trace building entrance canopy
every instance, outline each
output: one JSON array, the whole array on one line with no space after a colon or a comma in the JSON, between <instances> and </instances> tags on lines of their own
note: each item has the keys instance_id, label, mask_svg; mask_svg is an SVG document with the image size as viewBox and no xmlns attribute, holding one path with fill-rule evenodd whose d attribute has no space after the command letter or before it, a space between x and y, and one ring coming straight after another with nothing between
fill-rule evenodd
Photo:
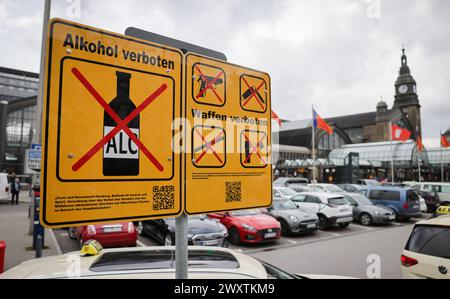
<instances>
[{"instance_id":1,"label":"building entrance canopy","mask_svg":"<svg viewBox=\"0 0 450 299\"><path fill-rule=\"evenodd\" d=\"M418 153L416 145L414 141L410 140L406 142L401 142L397 141L346 145L345 145L340 148L332 150L329 156L329 160L333 161L336 166L344 166L344 159L351 153L359 153L360 165L380 167L385 163L390 163L393 158L396 167L409 168L417 167L418 163L417 155ZM429 165L429 158L426 150L420 154L421 165Z\"/></svg>"}]
</instances>

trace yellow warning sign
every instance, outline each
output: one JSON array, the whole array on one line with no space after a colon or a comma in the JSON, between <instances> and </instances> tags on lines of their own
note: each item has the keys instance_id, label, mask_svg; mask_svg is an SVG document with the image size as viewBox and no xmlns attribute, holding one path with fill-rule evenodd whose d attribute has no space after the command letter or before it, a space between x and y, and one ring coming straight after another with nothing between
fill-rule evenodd
<instances>
[{"instance_id":1,"label":"yellow warning sign","mask_svg":"<svg viewBox=\"0 0 450 299\"><path fill-rule=\"evenodd\" d=\"M271 127L270 84L270 77L265 73L193 54L187 54L185 59L186 81L186 133L191 135L187 139L186 150L191 152L185 163L185 211L189 214L196 214L271 206L272 200Z\"/></svg>"},{"instance_id":2,"label":"yellow warning sign","mask_svg":"<svg viewBox=\"0 0 450 299\"><path fill-rule=\"evenodd\" d=\"M47 60L45 83L43 145L43 166L41 180L42 204L41 223L50 227L56 227L87 223L176 216L182 212L181 158L180 154L172 150L174 134L172 128L174 120L181 117L182 53L178 50L117 34L54 18L49 24L47 40Z\"/></svg>"}]
</instances>

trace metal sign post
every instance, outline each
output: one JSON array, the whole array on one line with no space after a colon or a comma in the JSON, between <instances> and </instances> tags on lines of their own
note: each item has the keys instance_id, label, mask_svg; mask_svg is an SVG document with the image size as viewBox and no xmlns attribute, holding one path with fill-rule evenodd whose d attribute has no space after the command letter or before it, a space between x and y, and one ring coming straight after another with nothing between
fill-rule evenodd
<instances>
[{"instance_id":1,"label":"metal sign post","mask_svg":"<svg viewBox=\"0 0 450 299\"><path fill-rule=\"evenodd\" d=\"M176 279L188 279L188 216L184 213L176 218L175 243L176 247L175 254L175 260L176 258L175 267Z\"/></svg>"},{"instance_id":2,"label":"metal sign post","mask_svg":"<svg viewBox=\"0 0 450 299\"><path fill-rule=\"evenodd\" d=\"M50 18L51 10L51 0L45 0L44 8L43 25L42 33L41 56L40 64L39 87L37 103L35 126L36 132L33 138L33 143L37 144L41 144L42 138L42 115L44 92L44 78L45 66L46 44L46 37L48 22ZM33 217L30 217L29 228L29 235L33 234L34 222ZM35 210L34 199L31 203L31 210L34 211Z\"/></svg>"}]
</instances>

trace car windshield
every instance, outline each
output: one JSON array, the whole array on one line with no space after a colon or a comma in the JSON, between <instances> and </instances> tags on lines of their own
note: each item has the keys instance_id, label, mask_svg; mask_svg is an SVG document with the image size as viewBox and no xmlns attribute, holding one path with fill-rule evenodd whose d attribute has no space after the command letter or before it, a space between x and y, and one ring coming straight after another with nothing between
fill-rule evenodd
<instances>
[{"instance_id":1,"label":"car windshield","mask_svg":"<svg viewBox=\"0 0 450 299\"><path fill-rule=\"evenodd\" d=\"M326 188L325 189L331 192L343 192L343 190L337 186L333 185L327 185L322 187Z\"/></svg>"},{"instance_id":2,"label":"car windshield","mask_svg":"<svg viewBox=\"0 0 450 299\"><path fill-rule=\"evenodd\" d=\"M266 271L268 276L268 279L299 279L293 275L282 270L272 265L271 265L259 260L262 265Z\"/></svg>"},{"instance_id":3,"label":"car windshield","mask_svg":"<svg viewBox=\"0 0 450 299\"><path fill-rule=\"evenodd\" d=\"M288 178L278 178L278 179L274 181L274 185L277 186L284 186L284 184L290 179Z\"/></svg>"},{"instance_id":4,"label":"car windshield","mask_svg":"<svg viewBox=\"0 0 450 299\"><path fill-rule=\"evenodd\" d=\"M272 207L276 210L281 210L296 209L297 207L292 201L288 200L274 200L273 203Z\"/></svg>"},{"instance_id":5,"label":"car windshield","mask_svg":"<svg viewBox=\"0 0 450 299\"><path fill-rule=\"evenodd\" d=\"M231 216L248 216L261 214L261 212L259 210L255 209L251 209L249 210L241 210L229 212Z\"/></svg>"},{"instance_id":6,"label":"car windshield","mask_svg":"<svg viewBox=\"0 0 450 299\"><path fill-rule=\"evenodd\" d=\"M293 196L297 194L298 193L293 190L289 188L279 188L277 189L282 195L287 196Z\"/></svg>"},{"instance_id":7,"label":"car windshield","mask_svg":"<svg viewBox=\"0 0 450 299\"><path fill-rule=\"evenodd\" d=\"M373 205L373 203L366 197L362 195L358 194L352 194L350 197L354 200L360 205Z\"/></svg>"}]
</instances>

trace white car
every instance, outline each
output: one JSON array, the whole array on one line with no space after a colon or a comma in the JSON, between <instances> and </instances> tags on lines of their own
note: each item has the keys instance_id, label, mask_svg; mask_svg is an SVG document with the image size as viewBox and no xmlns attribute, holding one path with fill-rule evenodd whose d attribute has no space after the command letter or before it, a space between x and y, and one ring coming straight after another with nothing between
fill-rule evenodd
<instances>
[{"instance_id":1,"label":"white car","mask_svg":"<svg viewBox=\"0 0 450 299\"><path fill-rule=\"evenodd\" d=\"M450 215L445 215L418 222L416 223L408 241L401 257L402 270L404 278L424 279L428 278L439 279L450 279Z\"/></svg>"},{"instance_id":2,"label":"white car","mask_svg":"<svg viewBox=\"0 0 450 299\"><path fill-rule=\"evenodd\" d=\"M0 173L0 200L6 200L10 199L10 192L9 188L10 188L8 181L8 174L6 173Z\"/></svg>"},{"instance_id":3,"label":"white car","mask_svg":"<svg viewBox=\"0 0 450 299\"><path fill-rule=\"evenodd\" d=\"M332 184L318 183L320 184L310 184L307 186L315 191L322 192L343 193L345 193L345 190L342 189L336 185Z\"/></svg>"},{"instance_id":4,"label":"white car","mask_svg":"<svg viewBox=\"0 0 450 299\"><path fill-rule=\"evenodd\" d=\"M150 247L102 249L98 254L90 256L80 256L79 251L59 256L46 257L27 261L0 275L0 279L51 279L58 278L111 279L175 279L175 273L175 247L162 247L154 246ZM299 279L303 278L328 279L351 278L345 277L322 275L304 275L290 274L271 265L244 254L236 252L230 249L214 247L189 246L189 261L188 278L193 279L282 279Z\"/></svg>"},{"instance_id":5,"label":"white car","mask_svg":"<svg viewBox=\"0 0 450 299\"><path fill-rule=\"evenodd\" d=\"M423 213L427 213L428 209L428 207L427 207L425 199L423 197L419 197L420 207L421 212Z\"/></svg>"},{"instance_id":6,"label":"white car","mask_svg":"<svg viewBox=\"0 0 450 299\"><path fill-rule=\"evenodd\" d=\"M288 187L273 187L273 197L279 198L288 199L297 194L298 194L297 192L292 189Z\"/></svg>"},{"instance_id":7,"label":"white car","mask_svg":"<svg viewBox=\"0 0 450 299\"><path fill-rule=\"evenodd\" d=\"M320 229L326 229L329 225L337 224L342 227L347 227L353 220L353 208L343 195L327 192L303 192L305 193L300 193L290 198L298 207L305 209L311 212L316 213L319 219L319 225Z\"/></svg>"}]
</instances>

